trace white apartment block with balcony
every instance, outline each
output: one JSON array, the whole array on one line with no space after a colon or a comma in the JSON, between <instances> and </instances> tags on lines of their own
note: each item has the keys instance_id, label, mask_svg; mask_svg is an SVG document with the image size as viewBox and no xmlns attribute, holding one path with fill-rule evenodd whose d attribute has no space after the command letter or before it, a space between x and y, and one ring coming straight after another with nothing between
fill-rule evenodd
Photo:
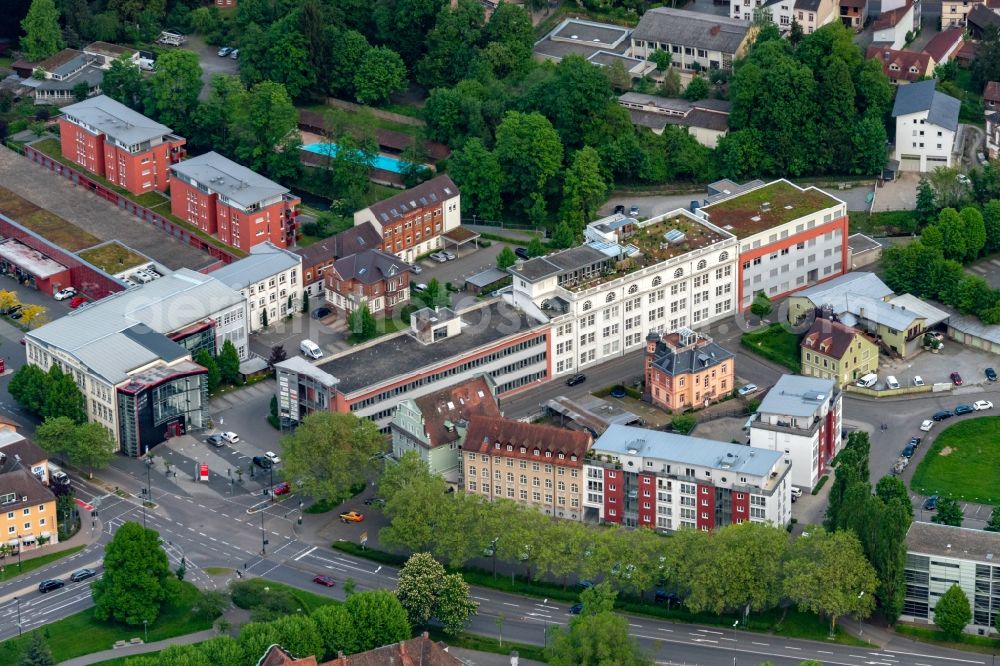
<instances>
[{"instance_id":1,"label":"white apartment block with balcony","mask_svg":"<svg viewBox=\"0 0 1000 666\"><path fill-rule=\"evenodd\" d=\"M609 427L594 444L584 466L586 485L584 491L585 518L632 527L648 527L664 532L686 529L712 530L726 525L755 522L784 526L791 521L791 462L788 456L780 452L616 424Z\"/></svg>"},{"instance_id":2,"label":"white apartment block with balcony","mask_svg":"<svg viewBox=\"0 0 1000 666\"><path fill-rule=\"evenodd\" d=\"M556 375L574 372L642 347L649 331L668 332L684 327L699 329L732 314L736 305L737 246L735 236L683 210L678 210L641 222L618 214L588 224L583 245L515 264L510 270L513 276L512 292L504 297L542 321L548 320L552 328L553 369Z\"/></svg>"},{"instance_id":3,"label":"white apartment block with balcony","mask_svg":"<svg viewBox=\"0 0 1000 666\"><path fill-rule=\"evenodd\" d=\"M833 380L784 374L765 396L751 422L750 435L750 446L779 452L789 457L793 464L791 479L793 484L804 489L812 489L842 447L842 393Z\"/></svg>"},{"instance_id":4,"label":"white apartment block with balcony","mask_svg":"<svg viewBox=\"0 0 1000 666\"><path fill-rule=\"evenodd\" d=\"M254 332L300 311L303 289L302 255L277 247L269 241L250 247L249 255L211 273L213 277L232 289L239 291L247 301L250 332Z\"/></svg>"}]
</instances>

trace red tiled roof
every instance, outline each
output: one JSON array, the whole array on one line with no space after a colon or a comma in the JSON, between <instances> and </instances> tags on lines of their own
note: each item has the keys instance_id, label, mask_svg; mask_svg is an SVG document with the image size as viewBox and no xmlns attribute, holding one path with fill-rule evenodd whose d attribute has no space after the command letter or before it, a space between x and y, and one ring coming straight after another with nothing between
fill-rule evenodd
<instances>
[{"instance_id":1,"label":"red tiled roof","mask_svg":"<svg viewBox=\"0 0 1000 666\"><path fill-rule=\"evenodd\" d=\"M529 423L503 418L474 416L471 420L463 447L464 451L484 453L498 453L505 456L574 467L582 467L585 455L592 443L592 437L588 432L575 431L553 426ZM512 452L505 449L508 444L512 446ZM523 446L525 453L519 451ZM498 443L501 449L495 448Z\"/></svg>"},{"instance_id":2,"label":"red tiled roof","mask_svg":"<svg viewBox=\"0 0 1000 666\"><path fill-rule=\"evenodd\" d=\"M917 80L922 76L929 75L931 67L931 58L929 54L874 46L870 46L865 54L867 59L877 58L881 62L884 74L891 79L904 80L912 82ZM890 69L893 64L897 66L897 70ZM916 72L911 72L911 67L915 67Z\"/></svg>"},{"instance_id":3,"label":"red tiled roof","mask_svg":"<svg viewBox=\"0 0 1000 666\"><path fill-rule=\"evenodd\" d=\"M415 187L371 205L369 209L379 224L383 225L402 218L402 216L421 209L442 206L446 200L459 196L459 189L448 175L440 175Z\"/></svg>"},{"instance_id":4,"label":"red tiled roof","mask_svg":"<svg viewBox=\"0 0 1000 666\"><path fill-rule=\"evenodd\" d=\"M295 248L291 251L301 255L304 269L326 262L330 262L362 251L366 249L377 249L381 247L382 238L370 222L365 222L306 247Z\"/></svg>"},{"instance_id":5,"label":"red tiled roof","mask_svg":"<svg viewBox=\"0 0 1000 666\"><path fill-rule=\"evenodd\" d=\"M883 12L873 24L873 30L879 30L896 26L912 8L913 0L908 0L903 6L889 11Z\"/></svg>"},{"instance_id":6,"label":"red tiled roof","mask_svg":"<svg viewBox=\"0 0 1000 666\"><path fill-rule=\"evenodd\" d=\"M826 319L817 318L800 344L802 348L808 349L831 358L840 359L849 349L855 337L860 334L857 330L838 322Z\"/></svg>"},{"instance_id":7,"label":"red tiled roof","mask_svg":"<svg viewBox=\"0 0 1000 666\"><path fill-rule=\"evenodd\" d=\"M984 100L1000 101L1000 82L989 81L985 89L983 95Z\"/></svg>"},{"instance_id":8,"label":"red tiled roof","mask_svg":"<svg viewBox=\"0 0 1000 666\"><path fill-rule=\"evenodd\" d=\"M928 42L923 51L928 54L934 59L935 63L941 63L947 60L952 56L961 48L963 41L963 30L959 28L952 28L938 33Z\"/></svg>"},{"instance_id":9,"label":"red tiled roof","mask_svg":"<svg viewBox=\"0 0 1000 666\"><path fill-rule=\"evenodd\" d=\"M486 379L480 376L472 379L415 399L416 404L424 418L424 427L431 448L456 441L459 437L455 428L448 430L445 426L445 421L456 422L461 419L470 420L474 416L500 417L501 414Z\"/></svg>"},{"instance_id":10,"label":"red tiled roof","mask_svg":"<svg viewBox=\"0 0 1000 666\"><path fill-rule=\"evenodd\" d=\"M321 666L461 666L463 662L448 653L445 643L431 641L425 632L422 636L349 656L339 656L331 661L323 662ZM271 645L259 661L257 666L317 666L317 659L313 656L295 660L286 650L277 645Z\"/></svg>"}]
</instances>

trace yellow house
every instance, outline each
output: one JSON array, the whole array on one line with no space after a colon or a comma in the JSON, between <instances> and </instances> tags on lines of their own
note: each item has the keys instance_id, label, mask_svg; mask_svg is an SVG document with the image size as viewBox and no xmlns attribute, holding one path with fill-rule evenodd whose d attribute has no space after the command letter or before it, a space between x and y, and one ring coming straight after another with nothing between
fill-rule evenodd
<instances>
[{"instance_id":1,"label":"yellow house","mask_svg":"<svg viewBox=\"0 0 1000 666\"><path fill-rule=\"evenodd\" d=\"M55 495L25 467L19 466L18 468L0 475L0 545L6 545L13 549L34 547L48 542L57 543L58 536Z\"/></svg>"},{"instance_id":2,"label":"yellow house","mask_svg":"<svg viewBox=\"0 0 1000 666\"><path fill-rule=\"evenodd\" d=\"M864 333L838 322L826 319L817 319L800 343L802 375L831 379L842 386L854 381L867 374L877 372L879 355L877 345Z\"/></svg>"}]
</instances>

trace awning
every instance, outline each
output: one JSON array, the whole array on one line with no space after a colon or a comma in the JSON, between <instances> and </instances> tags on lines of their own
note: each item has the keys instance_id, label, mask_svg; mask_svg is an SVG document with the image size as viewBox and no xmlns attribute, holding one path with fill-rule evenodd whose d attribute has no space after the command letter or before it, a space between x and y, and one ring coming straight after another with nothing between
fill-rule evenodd
<instances>
[{"instance_id":1,"label":"awning","mask_svg":"<svg viewBox=\"0 0 1000 666\"><path fill-rule=\"evenodd\" d=\"M10 546L18 546L20 543L19 539L14 538L16 539L7 540L7 545Z\"/></svg>"},{"instance_id":2,"label":"awning","mask_svg":"<svg viewBox=\"0 0 1000 666\"><path fill-rule=\"evenodd\" d=\"M44 531L40 533L40 537L42 538L49 539L51 538L51 532L47 531Z\"/></svg>"}]
</instances>

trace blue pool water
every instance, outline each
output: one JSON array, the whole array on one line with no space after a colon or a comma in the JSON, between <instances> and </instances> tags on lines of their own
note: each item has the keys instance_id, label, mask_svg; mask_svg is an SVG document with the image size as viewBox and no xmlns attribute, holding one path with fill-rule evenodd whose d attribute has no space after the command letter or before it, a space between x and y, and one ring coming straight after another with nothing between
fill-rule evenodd
<instances>
[{"instance_id":1,"label":"blue pool water","mask_svg":"<svg viewBox=\"0 0 1000 666\"><path fill-rule=\"evenodd\" d=\"M375 168L396 173L402 173L404 161L394 157L378 154L374 160L374 166ZM336 144L328 143L316 143L301 147L303 150L322 155L335 155L338 147Z\"/></svg>"}]
</instances>

